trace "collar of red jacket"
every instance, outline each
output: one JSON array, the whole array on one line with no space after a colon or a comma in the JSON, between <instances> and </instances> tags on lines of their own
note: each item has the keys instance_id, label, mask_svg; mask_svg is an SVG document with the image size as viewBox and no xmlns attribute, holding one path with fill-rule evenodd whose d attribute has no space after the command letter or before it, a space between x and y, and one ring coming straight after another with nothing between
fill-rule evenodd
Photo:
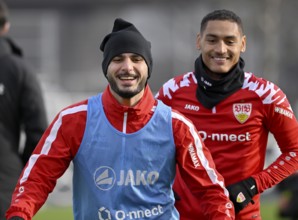
<instances>
[{"instance_id":1,"label":"collar of red jacket","mask_svg":"<svg viewBox=\"0 0 298 220\"><path fill-rule=\"evenodd\" d=\"M128 112L129 116L141 117L144 115L150 114L152 111L153 106L156 105L156 100L155 100L151 90L148 85L145 88L144 94L142 98L139 102L138 104L133 107L124 106L120 104L119 103L113 96L110 91L110 87L108 85L107 87L104 91L102 96L102 100L103 106L105 113L108 113L110 117L113 117L118 118L120 113L121 117L122 116L124 112Z\"/></svg>"}]
</instances>

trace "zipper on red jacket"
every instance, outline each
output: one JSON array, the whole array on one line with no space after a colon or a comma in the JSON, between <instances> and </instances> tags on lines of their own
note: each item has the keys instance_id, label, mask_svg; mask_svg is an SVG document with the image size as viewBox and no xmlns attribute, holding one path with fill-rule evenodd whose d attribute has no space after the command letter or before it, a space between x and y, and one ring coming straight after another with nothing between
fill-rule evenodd
<instances>
[{"instance_id":1,"label":"zipper on red jacket","mask_svg":"<svg viewBox=\"0 0 298 220\"><path fill-rule=\"evenodd\" d=\"M215 105L212 109L212 112L213 114L216 113L216 107Z\"/></svg>"},{"instance_id":2,"label":"zipper on red jacket","mask_svg":"<svg viewBox=\"0 0 298 220\"><path fill-rule=\"evenodd\" d=\"M127 123L127 118L128 112L124 112L123 125L123 127L122 132L125 133L126 133Z\"/></svg>"}]
</instances>

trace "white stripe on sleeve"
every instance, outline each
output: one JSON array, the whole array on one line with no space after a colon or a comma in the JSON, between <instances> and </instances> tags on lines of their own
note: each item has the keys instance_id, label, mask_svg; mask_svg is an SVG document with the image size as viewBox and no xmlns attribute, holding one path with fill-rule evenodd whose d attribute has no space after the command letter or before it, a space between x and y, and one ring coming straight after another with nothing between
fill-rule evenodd
<instances>
[{"instance_id":1,"label":"white stripe on sleeve","mask_svg":"<svg viewBox=\"0 0 298 220\"><path fill-rule=\"evenodd\" d=\"M217 175L214 169L209 166L209 162L207 158L205 156L202 149L202 143L198 133L196 132L195 127L193 124L182 115L176 112L173 112L172 110L172 117L184 122L189 128L190 132L192 135L194 139L198 159L200 160L202 165L206 171L209 177L213 184L217 184L221 186L223 189L226 196L230 195L228 193L228 192L224 186L224 182L219 180Z\"/></svg>"},{"instance_id":2,"label":"white stripe on sleeve","mask_svg":"<svg viewBox=\"0 0 298 220\"><path fill-rule=\"evenodd\" d=\"M55 141L58 131L62 123L62 120L63 116L75 113L82 111L86 111L87 109L87 105L79 105L81 106L76 106L65 110L60 113L57 120L54 123L49 135L46 139L41 151L40 154L32 154L28 162L28 164L25 170L21 179L20 180L20 184L24 183L27 180L30 173L36 162L41 155L47 155L51 148L52 143Z\"/></svg>"}]
</instances>

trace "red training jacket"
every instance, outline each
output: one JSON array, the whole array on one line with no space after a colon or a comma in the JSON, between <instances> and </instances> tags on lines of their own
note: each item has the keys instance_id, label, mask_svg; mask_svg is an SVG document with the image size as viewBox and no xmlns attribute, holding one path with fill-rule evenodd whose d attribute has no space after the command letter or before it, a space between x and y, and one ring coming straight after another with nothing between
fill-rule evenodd
<instances>
[{"instance_id":1,"label":"red training jacket","mask_svg":"<svg viewBox=\"0 0 298 220\"><path fill-rule=\"evenodd\" d=\"M227 185L235 183L251 176L256 180L258 191L260 193L273 186L298 169L298 124L288 101L284 93L274 84L261 78L258 78L251 73L245 73L245 77L244 84L241 89L222 101L210 110L206 108L196 99L197 82L194 72L189 72L171 79L163 85L156 97L174 109L179 111L193 122L207 147L209 148L217 169L223 176ZM185 183L185 179L178 175L175 182L174 189L182 199L176 202L176 206L181 214L181 220L202 220L207 219L202 216L200 203L204 202L202 199L198 200L188 189ZM282 153L270 166L264 169L264 165L268 135L269 131L273 134L279 146ZM260 195L258 194L253 199L256 204L250 204L236 216L237 220L252 219L257 220L261 219L260 212Z\"/></svg>"},{"instance_id":2,"label":"red training jacket","mask_svg":"<svg viewBox=\"0 0 298 220\"><path fill-rule=\"evenodd\" d=\"M57 180L66 170L79 149L84 132L86 123L87 107L88 99L63 109L59 114L58 114L44 134L32 155L21 175L13 195L11 205L5 217L19 216L27 220L31 219L44 203L48 195L54 188ZM172 121L173 133L177 154L176 160L181 173L191 189L193 194L203 199L203 208L206 219L219 220L234 220L234 208L228 197L228 193L224 186L223 178L214 168L214 164L209 151L204 145L193 124L187 119L179 113L174 111ZM103 93L102 100L105 113L108 119L113 126L120 131L128 133L136 132L146 124L153 114L157 102L154 98L151 91L147 85L143 98L135 107L129 107L121 106L110 93L109 86Z\"/></svg>"}]
</instances>

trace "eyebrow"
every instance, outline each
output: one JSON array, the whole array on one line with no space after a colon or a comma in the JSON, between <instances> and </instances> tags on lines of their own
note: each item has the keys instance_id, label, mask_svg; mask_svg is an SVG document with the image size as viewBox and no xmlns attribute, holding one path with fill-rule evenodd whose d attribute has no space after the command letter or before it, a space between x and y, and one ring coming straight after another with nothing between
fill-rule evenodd
<instances>
[{"instance_id":1,"label":"eyebrow","mask_svg":"<svg viewBox=\"0 0 298 220\"><path fill-rule=\"evenodd\" d=\"M229 36L224 36L224 38L231 39L235 39L238 37L234 35L227 35ZM220 36L213 34L206 34L206 37L212 37L217 38Z\"/></svg>"}]
</instances>

